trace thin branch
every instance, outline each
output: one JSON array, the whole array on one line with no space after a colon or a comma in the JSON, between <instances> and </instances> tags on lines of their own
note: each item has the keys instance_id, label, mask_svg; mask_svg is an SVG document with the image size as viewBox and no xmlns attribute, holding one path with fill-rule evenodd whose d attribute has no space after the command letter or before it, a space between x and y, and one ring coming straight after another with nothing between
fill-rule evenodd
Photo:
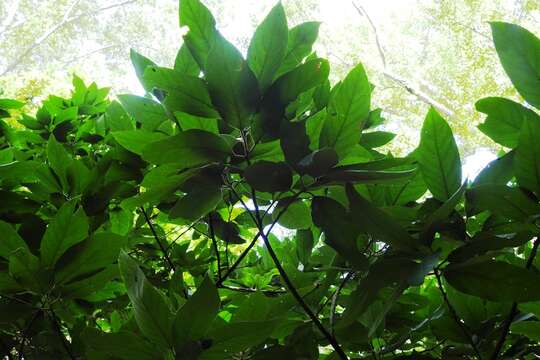
<instances>
[{"instance_id":1,"label":"thin branch","mask_svg":"<svg viewBox=\"0 0 540 360\"><path fill-rule=\"evenodd\" d=\"M268 296L277 296L281 294L287 293L287 291L285 290L264 290L256 289L245 287L236 287L228 285L221 284L219 287L225 289L233 291L240 292L249 293L260 292Z\"/></svg>"},{"instance_id":2,"label":"thin branch","mask_svg":"<svg viewBox=\"0 0 540 360\"><path fill-rule=\"evenodd\" d=\"M217 268L218 283L221 283L221 263L218 245L215 236L213 223L211 214L208 214L208 222L210 234L217 260Z\"/></svg>"},{"instance_id":3,"label":"thin branch","mask_svg":"<svg viewBox=\"0 0 540 360\"><path fill-rule=\"evenodd\" d=\"M493 352L490 358L492 360L496 360L504 344L511 325L513 320L517 313L517 302L512 303L511 309L506 320L505 320L503 324L503 328L499 339ZM533 245L531 252L529 256L525 267L527 270L531 268L535 257L538 251L538 248L540 244L540 238L537 237Z\"/></svg>"},{"instance_id":4,"label":"thin branch","mask_svg":"<svg viewBox=\"0 0 540 360\"><path fill-rule=\"evenodd\" d=\"M61 340L62 343L65 350L68 355L72 360L76 360L76 358L70 348L70 344L63 333L61 329L60 324L56 315L52 309L50 309L49 312L56 331Z\"/></svg>"},{"instance_id":5,"label":"thin branch","mask_svg":"<svg viewBox=\"0 0 540 360\"><path fill-rule=\"evenodd\" d=\"M374 34L375 40L380 58L383 66L383 70L382 72L384 76L402 86L406 91L415 96L422 101L436 108L440 111L449 116L454 115L453 111L424 92L414 87L406 80L388 70L384 48L380 39L377 28L365 9L360 5L356 4L353 0L352 4L359 14L367 19Z\"/></svg>"},{"instance_id":6,"label":"thin branch","mask_svg":"<svg viewBox=\"0 0 540 360\"><path fill-rule=\"evenodd\" d=\"M449 308L451 314L457 324L461 329L463 333L468 340L474 351L480 360L482 359L481 355L474 341L472 336L466 326L461 320L455 309L451 304L448 297L446 292L443 287L438 270L435 270L435 274L437 281L438 287L448 308Z\"/></svg>"},{"instance_id":7,"label":"thin branch","mask_svg":"<svg viewBox=\"0 0 540 360\"><path fill-rule=\"evenodd\" d=\"M33 324L37 319L40 314L41 314L42 310L37 310L39 311L36 311L32 317L32 318L26 327L23 331L21 335L21 339L20 341L18 351L17 349L19 360L25 359L24 358L24 351L25 343L27 339L28 332L29 332Z\"/></svg>"},{"instance_id":8,"label":"thin branch","mask_svg":"<svg viewBox=\"0 0 540 360\"><path fill-rule=\"evenodd\" d=\"M277 255L274 251L267 236L263 231L263 224L260 215L255 191L251 189L254 196L252 200L255 208L255 216L257 220L256 226L257 225L269 254L273 261L280 275L284 281L287 287L295 299L333 348L337 355L342 359L348 360L347 356L337 341L328 331L304 300L288 276L281 264Z\"/></svg>"},{"instance_id":9,"label":"thin branch","mask_svg":"<svg viewBox=\"0 0 540 360\"><path fill-rule=\"evenodd\" d=\"M330 318L330 324L332 336L335 336L334 324L336 305L337 307L337 300L342 290L347 282L354 276L354 272L350 271L352 272L347 273L347 274L340 284L338 288L334 293L332 297L331 305Z\"/></svg>"},{"instance_id":10,"label":"thin branch","mask_svg":"<svg viewBox=\"0 0 540 360\"><path fill-rule=\"evenodd\" d=\"M59 22L48 29L41 35L29 46L7 66L0 75L3 76L12 71L22 62L22 60L54 34L67 25L75 21L85 17L95 15L101 12L114 8L123 6L137 1L139 0L127 0L125 1L82 13L78 15L70 16L78 0L76 0L65 12L62 18Z\"/></svg>"},{"instance_id":11,"label":"thin branch","mask_svg":"<svg viewBox=\"0 0 540 360\"><path fill-rule=\"evenodd\" d=\"M160 240L151 221L146 212L144 208L141 205L140 209L143 214L147 224L149 227L158 245L163 253L166 260L170 268L170 271L175 272L175 267L171 259L170 258L166 249Z\"/></svg>"},{"instance_id":12,"label":"thin branch","mask_svg":"<svg viewBox=\"0 0 540 360\"><path fill-rule=\"evenodd\" d=\"M87 58L87 57L100 52L105 51L118 46L119 45L111 44L109 45L103 46L83 54L64 61L62 63L63 65L67 65L78 60L83 58Z\"/></svg>"},{"instance_id":13,"label":"thin branch","mask_svg":"<svg viewBox=\"0 0 540 360\"><path fill-rule=\"evenodd\" d=\"M233 264L221 278L217 284L218 287L222 285L225 280L236 270L242 261L256 243L260 237L262 232L259 230L255 237L253 239L248 246L239 256ZM281 217L286 211L290 205L294 201L290 201L280 212L269 226L267 232L268 236ZM299 192L294 196L298 197L301 193ZM240 196L234 191L235 196L238 197ZM254 217L253 219L255 222L256 220Z\"/></svg>"},{"instance_id":14,"label":"thin branch","mask_svg":"<svg viewBox=\"0 0 540 360\"><path fill-rule=\"evenodd\" d=\"M380 41L377 29L374 23L368 14L365 10L361 5L357 5L353 0L352 4L360 15L361 16L365 16L368 21L375 36L375 39L379 54L380 57L383 64L383 67L386 68L387 66L386 59L384 51L384 49L381 42Z\"/></svg>"}]
</instances>

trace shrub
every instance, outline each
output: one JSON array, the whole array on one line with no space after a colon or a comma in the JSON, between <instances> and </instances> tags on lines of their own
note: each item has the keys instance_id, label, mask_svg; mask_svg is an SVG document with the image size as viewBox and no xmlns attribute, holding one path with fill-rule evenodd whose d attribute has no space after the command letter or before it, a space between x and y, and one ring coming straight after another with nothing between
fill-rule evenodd
<instances>
[{"instance_id":1,"label":"shrub","mask_svg":"<svg viewBox=\"0 0 540 360\"><path fill-rule=\"evenodd\" d=\"M49 97L35 115L17 115L18 124L1 120L0 181L0 353L8 359L295 359L398 358L402 359L523 358L539 352L540 328L540 276L536 268L540 183L540 118L535 110L505 98L489 97L476 102L477 110L488 115L479 129L506 149L472 181L462 178L459 153L449 125L433 108L427 113L418 148L406 157L395 157L380 150L394 135L377 129L385 120L371 102L373 87L360 63L334 87L328 82L329 63L312 52L319 24L308 21L289 30L282 6L278 3L255 31L246 58L217 31L211 13L197 0L180 1L180 24L189 28L172 69L161 67L134 51L130 57L147 96L120 95L117 102L106 99L108 90L74 77L71 98ZM540 109L540 40L517 25L493 22L494 44L504 69L523 98L533 107ZM6 118L23 103L1 99L0 116Z\"/></svg>"}]
</instances>

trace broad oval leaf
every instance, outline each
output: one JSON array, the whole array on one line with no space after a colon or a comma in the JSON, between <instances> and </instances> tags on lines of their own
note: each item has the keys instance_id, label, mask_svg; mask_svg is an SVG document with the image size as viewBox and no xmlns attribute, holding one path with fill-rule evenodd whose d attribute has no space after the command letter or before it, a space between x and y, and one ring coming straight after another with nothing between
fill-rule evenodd
<instances>
[{"instance_id":1,"label":"broad oval leaf","mask_svg":"<svg viewBox=\"0 0 540 360\"><path fill-rule=\"evenodd\" d=\"M273 162L262 160L251 165L244 170L244 176L247 182L257 191L270 192L286 191L289 190L292 184L292 173L289 167L283 162Z\"/></svg>"},{"instance_id":2,"label":"broad oval leaf","mask_svg":"<svg viewBox=\"0 0 540 360\"><path fill-rule=\"evenodd\" d=\"M206 67L206 78L212 101L226 123L238 129L243 129L251 125L252 117L260 98L258 85L255 76L244 59L241 54L233 45L223 38L219 38L215 43L210 52Z\"/></svg>"},{"instance_id":3,"label":"broad oval leaf","mask_svg":"<svg viewBox=\"0 0 540 360\"><path fill-rule=\"evenodd\" d=\"M519 136L523 123L527 119L534 121L540 121L540 117L536 113L520 104L508 99L496 97L490 97L479 100L475 105L477 110L487 115L486 121L477 127L494 141L504 146L511 148L515 148L518 143Z\"/></svg>"},{"instance_id":4,"label":"broad oval leaf","mask_svg":"<svg viewBox=\"0 0 540 360\"><path fill-rule=\"evenodd\" d=\"M443 274L448 283L458 290L467 294L477 296L484 299L499 302L523 302L536 301L540 300L540 289L537 285L540 281L540 275L534 272L502 261L489 260L487 261L472 261L461 264L451 265L445 268Z\"/></svg>"},{"instance_id":5,"label":"broad oval leaf","mask_svg":"<svg viewBox=\"0 0 540 360\"><path fill-rule=\"evenodd\" d=\"M514 171L519 185L540 195L540 118L532 120L528 118L524 123L521 130L519 141L514 158Z\"/></svg>"},{"instance_id":6,"label":"broad oval leaf","mask_svg":"<svg viewBox=\"0 0 540 360\"><path fill-rule=\"evenodd\" d=\"M258 79L261 91L264 92L270 85L285 56L287 48L288 30L286 16L282 5L279 1L272 9L256 30L251 41L248 49L247 60L250 67Z\"/></svg>"},{"instance_id":7,"label":"broad oval leaf","mask_svg":"<svg viewBox=\"0 0 540 360\"><path fill-rule=\"evenodd\" d=\"M133 306L133 310L137 324L141 332L149 339L164 350L171 349L173 344L172 337L172 314L162 294L151 285L135 261L126 253L122 251L118 259L119 269L127 289L128 296Z\"/></svg>"},{"instance_id":8,"label":"broad oval leaf","mask_svg":"<svg viewBox=\"0 0 540 360\"><path fill-rule=\"evenodd\" d=\"M540 61L540 39L527 30L517 25L501 22L490 22L496 50L502 65L505 71L518 91L528 103L540 109Z\"/></svg>"},{"instance_id":9,"label":"broad oval leaf","mask_svg":"<svg viewBox=\"0 0 540 360\"><path fill-rule=\"evenodd\" d=\"M211 162L222 162L229 156L231 151L228 143L219 136L215 134L201 130L191 129L170 137L146 145L143 149L142 155L143 159L151 163L158 164L163 164L172 163L179 164L182 168L186 168Z\"/></svg>"},{"instance_id":10,"label":"broad oval leaf","mask_svg":"<svg viewBox=\"0 0 540 360\"><path fill-rule=\"evenodd\" d=\"M320 147L333 147L341 160L350 152L351 148L359 142L364 122L367 120L369 114L372 88L369 82L362 64L358 64L349 73L337 89L332 93L329 106L330 110L325 120L320 137Z\"/></svg>"},{"instance_id":11,"label":"broad oval leaf","mask_svg":"<svg viewBox=\"0 0 540 360\"><path fill-rule=\"evenodd\" d=\"M420 145L417 150L416 153L423 178L428 188L435 198L441 201L446 201L457 191L461 184L461 163L457 146L453 136L452 131L444 119L438 114L434 108L431 108L427 115L422 128Z\"/></svg>"},{"instance_id":12,"label":"broad oval leaf","mask_svg":"<svg viewBox=\"0 0 540 360\"><path fill-rule=\"evenodd\" d=\"M89 225L86 215L81 207L77 208L77 200L72 200L62 205L54 218L47 227L40 246L41 260L44 267L48 268L52 268L56 262L64 253L68 249L74 245L79 243L87 237Z\"/></svg>"}]
</instances>

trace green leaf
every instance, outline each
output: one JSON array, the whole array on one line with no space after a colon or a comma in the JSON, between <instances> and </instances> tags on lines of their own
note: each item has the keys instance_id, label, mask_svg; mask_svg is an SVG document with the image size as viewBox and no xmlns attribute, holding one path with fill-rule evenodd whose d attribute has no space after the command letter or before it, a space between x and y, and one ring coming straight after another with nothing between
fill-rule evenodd
<instances>
[{"instance_id":1,"label":"green leaf","mask_svg":"<svg viewBox=\"0 0 540 360\"><path fill-rule=\"evenodd\" d=\"M184 74L171 69L149 66L144 73L144 79L151 88L157 88L166 92L164 103L168 110L172 113L179 111L197 116L213 118L218 118L219 114L215 110L205 83L202 79Z\"/></svg>"},{"instance_id":2,"label":"green leaf","mask_svg":"<svg viewBox=\"0 0 540 360\"><path fill-rule=\"evenodd\" d=\"M325 242L335 250L341 256L357 268L363 270L369 265L366 258L357 247L357 238L360 232L357 222L349 215L344 207L338 202L330 198L324 197L315 197L312 202L312 214L313 222L324 231L325 237Z\"/></svg>"},{"instance_id":3,"label":"green leaf","mask_svg":"<svg viewBox=\"0 0 540 360\"><path fill-rule=\"evenodd\" d=\"M278 222L283 227L290 229L306 229L312 227L311 211L304 201L298 200L291 202L294 199L286 198L279 201L276 207L272 213L272 218L276 219L277 215L283 211L287 207L285 211L281 216Z\"/></svg>"},{"instance_id":4,"label":"green leaf","mask_svg":"<svg viewBox=\"0 0 540 360\"><path fill-rule=\"evenodd\" d=\"M135 318L141 332L149 339L157 345L163 350L168 349L172 349L173 340L172 331L172 314L162 294L150 284L137 264L127 253L121 252L118 260L120 272L127 288L127 293L132 304Z\"/></svg>"},{"instance_id":5,"label":"green leaf","mask_svg":"<svg viewBox=\"0 0 540 360\"><path fill-rule=\"evenodd\" d=\"M330 112L325 120L320 137L320 147L330 147L335 149L340 159L342 159L350 152L351 148L359 142L363 125L367 119L369 114L372 89L362 64L358 64L353 68L342 82L338 85L337 90L333 91L330 100Z\"/></svg>"},{"instance_id":6,"label":"green leaf","mask_svg":"<svg viewBox=\"0 0 540 360\"><path fill-rule=\"evenodd\" d=\"M445 223L449 220L450 216L454 210L461 200L467 188L467 182L463 182L465 183L445 202L438 208L429 215L426 220L421 233L419 237L424 244L431 244L436 231L443 227Z\"/></svg>"},{"instance_id":7,"label":"green leaf","mask_svg":"<svg viewBox=\"0 0 540 360\"><path fill-rule=\"evenodd\" d=\"M263 92L269 87L285 56L287 48L288 32L287 19L282 5L279 1L272 9L264 20L257 28L248 48L247 60L250 67L258 79L261 91Z\"/></svg>"},{"instance_id":8,"label":"green leaf","mask_svg":"<svg viewBox=\"0 0 540 360\"><path fill-rule=\"evenodd\" d=\"M259 89L256 78L241 54L234 46L224 39L220 38L211 49L206 66L206 78L212 101L227 124L239 129L242 129L251 125L251 118L256 109L259 99Z\"/></svg>"},{"instance_id":9,"label":"green leaf","mask_svg":"<svg viewBox=\"0 0 540 360\"><path fill-rule=\"evenodd\" d=\"M183 130L197 129L206 131L217 134L219 133L218 124L217 119L213 119L202 117L192 115L181 112L175 112L174 114L179 121L182 129Z\"/></svg>"},{"instance_id":10,"label":"green leaf","mask_svg":"<svg viewBox=\"0 0 540 360\"><path fill-rule=\"evenodd\" d=\"M211 162L222 162L229 156L231 151L227 142L217 135L206 131L192 129L180 133L174 136L148 144L143 149L142 155L143 159L151 163L160 164L174 163L186 168Z\"/></svg>"},{"instance_id":11,"label":"green leaf","mask_svg":"<svg viewBox=\"0 0 540 360\"><path fill-rule=\"evenodd\" d=\"M496 184L505 185L512 179L513 175L513 162L515 154L514 150L492 161L486 166L482 170L477 176L474 180L473 187L484 184Z\"/></svg>"},{"instance_id":12,"label":"green leaf","mask_svg":"<svg viewBox=\"0 0 540 360\"><path fill-rule=\"evenodd\" d=\"M82 208L76 209L77 204L77 200L72 200L61 206L55 217L49 224L41 241L40 250L42 264L47 268L52 268L60 257L64 254L66 250L82 241L87 237L89 227L88 220Z\"/></svg>"},{"instance_id":13,"label":"green leaf","mask_svg":"<svg viewBox=\"0 0 540 360\"><path fill-rule=\"evenodd\" d=\"M160 126L164 121L168 120L167 114L161 105L153 100L148 98L131 95L118 95L119 100L127 112L138 122L142 124L142 129L152 132Z\"/></svg>"},{"instance_id":14,"label":"green leaf","mask_svg":"<svg viewBox=\"0 0 540 360\"><path fill-rule=\"evenodd\" d=\"M146 57L138 53L134 49L130 49L130 55L131 61L135 69L135 72L139 80L143 86L146 91L151 91L151 86L149 86L143 76L147 67L150 66L156 66L156 64L152 61Z\"/></svg>"},{"instance_id":15,"label":"green leaf","mask_svg":"<svg viewBox=\"0 0 540 360\"><path fill-rule=\"evenodd\" d=\"M6 109L4 110L14 109L18 109L22 108L25 104L26 103L22 102L12 99L2 98L0 100L0 109Z\"/></svg>"},{"instance_id":16,"label":"green leaf","mask_svg":"<svg viewBox=\"0 0 540 360\"><path fill-rule=\"evenodd\" d=\"M473 214L479 211L489 210L492 213L513 220L525 222L529 221L534 216L540 214L540 205L535 201L529 198L523 191L518 188L512 188L504 185L492 184L477 185L468 190L466 194L468 213Z\"/></svg>"},{"instance_id":17,"label":"green leaf","mask_svg":"<svg viewBox=\"0 0 540 360\"><path fill-rule=\"evenodd\" d=\"M201 71L200 67L193 57L189 49L185 43L180 48L176 56L174 66L174 70L183 74L191 76L198 77Z\"/></svg>"},{"instance_id":18,"label":"green leaf","mask_svg":"<svg viewBox=\"0 0 540 360\"><path fill-rule=\"evenodd\" d=\"M50 166L54 172L60 180L60 183L65 192L69 192L70 188L69 187L68 178L67 174L68 168L72 161L71 157L64 148L62 144L58 142L54 136L50 136L48 141L46 150L47 154L47 158Z\"/></svg>"},{"instance_id":19,"label":"green leaf","mask_svg":"<svg viewBox=\"0 0 540 360\"><path fill-rule=\"evenodd\" d=\"M301 229L297 231L295 239L296 241L296 252L298 258L302 264L307 265L311 256L313 248L315 243L312 230L308 229Z\"/></svg>"},{"instance_id":20,"label":"green leaf","mask_svg":"<svg viewBox=\"0 0 540 360\"><path fill-rule=\"evenodd\" d=\"M338 158L336 153L333 149L327 148L322 148L324 149L317 150L309 154L302 159L298 164L299 169L304 172L314 177L318 177L327 174L338 162Z\"/></svg>"},{"instance_id":21,"label":"green leaf","mask_svg":"<svg viewBox=\"0 0 540 360\"><path fill-rule=\"evenodd\" d=\"M382 131L374 131L370 132L363 133L360 139L360 145L366 148L370 149L380 147L385 145L395 138L396 134L388 132Z\"/></svg>"},{"instance_id":22,"label":"green leaf","mask_svg":"<svg viewBox=\"0 0 540 360\"><path fill-rule=\"evenodd\" d=\"M515 247L520 246L529 241L532 237L528 231L526 230L521 232L509 234L498 234L487 231L480 232L471 239L470 241L454 250L448 255L448 260L453 263L460 262L464 262L475 257L475 256L482 255L493 250L498 250L509 247Z\"/></svg>"},{"instance_id":23,"label":"green leaf","mask_svg":"<svg viewBox=\"0 0 540 360\"><path fill-rule=\"evenodd\" d=\"M519 185L540 195L540 119L536 119L533 121L528 119L524 123L520 134L519 141L514 158L514 171Z\"/></svg>"},{"instance_id":24,"label":"green leaf","mask_svg":"<svg viewBox=\"0 0 540 360\"><path fill-rule=\"evenodd\" d=\"M0 221L0 232L2 235L2 241L0 241L0 256L7 260L11 255L14 252L19 249L29 252L28 247L26 243L15 230L11 225L1 220Z\"/></svg>"},{"instance_id":25,"label":"green leaf","mask_svg":"<svg viewBox=\"0 0 540 360\"><path fill-rule=\"evenodd\" d=\"M296 26L289 30L286 54L278 71L275 77L276 78L298 66L307 56L311 54L313 45L318 36L320 22L305 22Z\"/></svg>"},{"instance_id":26,"label":"green leaf","mask_svg":"<svg viewBox=\"0 0 540 360\"><path fill-rule=\"evenodd\" d=\"M336 184L354 183L369 184L376 183L374 184L387 183L401 183L406 182L406 180L414 176L417 171L416 169L399 171L388 171L366 170L348 170L342 166L334 168L325 175L319 178L317 185L322 185L324 186Z\"/></svg>"},{"instance_id":27,"label":"green leaf","mask_svg":"<svg viewBox=\"0 0 540 360\"><path fill-rule=\"evenodd\" d=\"M540 280L540 275L532 271L504 262L492 260L486 261L470 261L466 263L448 266L444 270L444 276L448 283L458 290L467 294L477 296L484 299L499 302L527 302L540 300L540 289L537 285Z\"/></svg>"},{"instance_id":28,"label":"green leaf","mask_svg":"<svg viewBox=\"0 0 540 360\"><path fill-rule=\"evenodd\" d=\"M414 250L417 246L417 241L409 235L407 231L403 228L389 215L376 207L371 203L358 194L352 185L348 184L346 189L351 215L361 230L362 231L372 236L374 240L384 242L398 249L407 250Z\"/></svg>"},{"instance_id":29,"label":"green leaf","mask_svg":"<svg viewBox=\"0 0 540 360\"><path fill-rule=\"evenodd\" d=\"M270 192L288 191L292 184L292 173L289 167L285 163L281 162L276 163L264 160L261 160L247 167L244 171L244 176L247 182L257 191Z\"/></svg>"},{"instance_id":30,"label":"green leaf","mask_svg":"<svg viewBox=\"0 0 540 360\"><path fill-rule=\"evenodd\" d=\"M175 345L176 349L180 349L186 341L200 340L208 331L220 308L220 298L216 286L208 276L206 276L195 292L181 308L179 309L174 318L173 327L173 336L175 340Z\"/></svg>"},{"instance_id":31,"label":"green leaf","mask_svg":"<svg viewBox=\"0 0 540 360\"><path fill-rule=\"evenodd\" d=\"M517 323L512 324L510 329L513 334L517 334L526 336L531 340L536 342L540 342L540 321L522 321Z\"/></svg>"},{"instance_id":32,"label":"green leaf","mask_svg":"<svg viewBox=\"0 0 540 360\"><path fill-rule=\"evenodd\" d=\"M458 190L461 185L461 164L458 150L451 129L443 118L438 114L434 108L430 108L422 127L420 145L416 152L417 157L423 178L433 196L441 201L446 201Z\"/></svg>"},{"instance_id":33,"label":"green leaf","mask_svg":"<svg viewBox=\"0 0 540 360\"><path fill-rule=\"evenodd\" d=\"M81 275L90 274L100 269L105 268L114 263L118 258L120 250L126 243L126 239L119 235L113 233L103 232L94 234L82 243L81 247L76 249L72 257L58 269L55 275L55 281L58 283L67 282Z\"/></svg>"},{"instance_id":34,"label":"green leaf","mask_svg":"<svg viewBox=\"0 0 540 360\"><path fill-rule=\"evenodd\" d=\"M494 141L504 146L511 148L515 148L518 143L519 134L523 124L526 119L533 121L540 121L540 119L538 115L520 104L508 99L496 97L490 97L479 100L475 105L477 110L487 115L486 121L477 127Z\"/></svg>"},{"instance_id":35,"label":"green leaf","mask_svg":"<svg viewBox=\"0 0 540 360\"><path fill-rule=\"evenodd\" d=\"M142 155L143 149L149 144L156 142L165 138L166 137L163 133L151 132L143 130L125 130L123 131L118 131L112 132L112 135L117 142L123 147L128 150L138 155Z\"/></svg>"},{"instance_id":36,"label":"green leaf","mask_svg":"<svg viewBox=\"0 0 540 360\"><path fill-rule=\"evenodd\" d=\"M179 218L192 222L199 219L203 216L214 210L217 205L221 202L222 196L220 184L206 183L197 183L197 186L185 195L179 199L171 209L168 216L172 219Z\"/></svg>"},{"instance_id":37,"label":"green leaf","mask_svg":"<svg viewBox=\"0 0 540 360\"><path fill-rule=\"evenodd\" d=\"M491 27L496 50L502 65L514 86L523 98L530 104L540 109L540 63L538 60L540 57L540 40L532 33L518 25L501 22L490 22Z\"/></svg>"},{"instance_id":38,"label":"green leaf","mask_svg":"<svg viewBox=\"0 0 540 360\"><path fill-rule=\"evenodd\" d=\"M201 69L205 68L207 60L210 50L219 34L215 28L215 20L211 13L203 4L200 0L184 0L180 2L179 11L179 21L181 27L186 26L190 29L184 37L184 43L189 49L192 55L199 65Z\"/></svg>"}]
</instances>

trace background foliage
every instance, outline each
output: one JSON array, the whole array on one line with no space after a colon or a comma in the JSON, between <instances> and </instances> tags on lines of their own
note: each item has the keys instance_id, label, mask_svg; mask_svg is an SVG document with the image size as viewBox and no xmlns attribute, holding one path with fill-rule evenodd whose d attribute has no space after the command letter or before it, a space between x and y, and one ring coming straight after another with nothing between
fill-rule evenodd
<instances>
[{"instance_id":1,"label":"background foliage","mask_svg":"<svg viewBox=\"0 0 540 360\"><path fill-rule=\"evenodd\" d=\"M456 140L437 103L426 112L416 149L399 157L386 150L395 135L387 131L377 92L362 63L357 63L338 81L330 81L330 63L313 51L320 24L312 22L289 26L282 3L276 4L252 34L244 56L218 31L214 17L199 0L180 1L180 25L189 29L171 67L163 67L133 49L129 56L145 95L118 94L115 101L108 98L109 91L74 75L70 95L48 97L35 112L24 110L25 103L7 98L0 99L0 234L0 350L7 359L157 359L266 359L431 358L460 359L534 358L539 351L540 277L537 268L540 155L540 40L525 28L505 22L490 22L492 38L501 66L522 100L487 96L474 104L483 119L478 129L501 149L499 158L488 164L474 180L465 179Z\"/></svg>"}]
</instances>

